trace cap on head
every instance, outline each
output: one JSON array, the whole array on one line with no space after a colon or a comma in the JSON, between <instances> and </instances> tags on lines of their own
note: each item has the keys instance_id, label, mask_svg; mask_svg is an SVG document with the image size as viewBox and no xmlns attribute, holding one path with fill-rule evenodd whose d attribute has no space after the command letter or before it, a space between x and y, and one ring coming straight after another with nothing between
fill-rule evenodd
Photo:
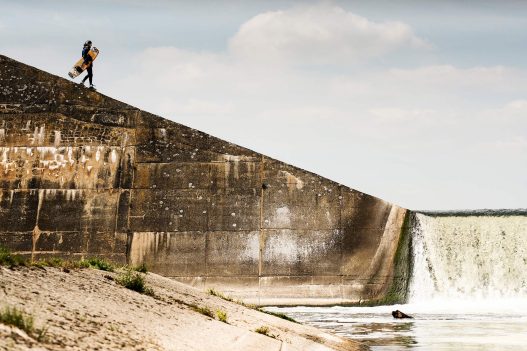
<instances>
[{"instance_id":1,"label":"cap on head","mask_svg":"<svg viewBox=\"0 0 527 351\"><path fill-rule=\"evenodd\" d=\"M87 40L84 44L86 46L91 46L92 45L92 41L91 40Z\"/></svg>"}]
</instances>

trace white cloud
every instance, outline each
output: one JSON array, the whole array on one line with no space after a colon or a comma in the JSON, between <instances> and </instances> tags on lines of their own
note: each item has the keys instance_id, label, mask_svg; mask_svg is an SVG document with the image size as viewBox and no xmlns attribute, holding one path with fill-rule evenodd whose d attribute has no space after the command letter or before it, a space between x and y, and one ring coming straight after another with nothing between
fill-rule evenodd
<instances>
[{"instance_id":1,"label":"white cloud","mask_svg":"<svg viewBox=\"0 0 527 351\"><path fill-rule=\"evenodd\" d=\"M379 124L390 123L407 123L426 122L430 123L437 119L438 115L437 111L430 109L423 109L425 110L417 109L405 109L389 107L382 108L373 108L368 111L374 116Z\"/></svg>"},{"instance_id":2,"label":"white cloud","mask_svg":"<svg viewBox=\"0 0 527 351\"><path fill-rule=\"evenodd\" d=\"M527 118L527 100L523 99L518 99L520 100L515 100L508 103L503 107L502 112L506 114L506 115L521 116Z\"/></svg>"},{"instance_id":3,"label":"white cloud","mask_svg":"<svg viewBox=\"0 0 527 351\"><path fill-rule=\"evenodd\" d=\"M420 67L404 69L396 68L380 70L376 72L356 73L352 75L343 75L333 78L332 94L371 94L384 91L391 91L392 96L409 92L420 94L426 92L441 92L449 96L467 93L469 94L512 93L516 94L520 91L527 92L525 85L527 78L527 71L511 67L499 66L472 67L464 68L448 65L428 65ZM438 97L444 98L444 94ZM414 101L418 103L414 96Z\"/></svg>"},{"instance_id":4,"label":"white cloud","mask_svg":"<svg viewBox=\"0 0 527 351\"><path fill-rule=\"evenodd\" d=\"M463 88L478 87L490 90L511 88L515 89L518 85L511 86L511 83L518 82L518 78L522 80L525 79L525 72L517 69L502 66L478 67L461 68L450 65L432 65L409 69L392 69L389 71L393 78L403 83L407 83L434 86L441 88L449 87Z\"/></svg>"},{"instance_id":5,"label":"white cloud","mask_svg":"<svg viewBox=\"0 0 527 351\"><path fill-rule=\"evenodd\" d=\"M257 15L242 25L230 42L230 50L235 56L259 62L286 62L298 64L328 64L345 63L383 54L404 47L424 48L429 46L424 40L416 36L407 24L400 22L389 22L377 23L333 5L323 4L318 6L298 7L287 10L267 12Z\"/></svg>"},{"instance_id":6,"label":"white cloud","mask_svg":"<svg viewBox=\"0 0 527 351\"><path fill-rule=\"evenodd\" d=\"M173 47L158 47L147 49L137 56L137 62L140 67L139 74L148 75L155 83L165 85L170 90L181 85L179 82L185 82L186 84L201 85L212 80L210 78L220 78L216 76L224 73L228 76L228 68L224 63L225 57L221 55L207 52L196 52L180 49Z\"/></svg>"},{"instance_id":7,"label":"white cloud","mask_svg":"<svg viewBox=\"0 0 527 351\"><path fill-rule=\"evenodd\" d=\"M182 101L178 101L172 98L170 99L167 98L160 101L158 108L167 115L178 116L184 115L188 116L201 115L232 115L235 111L234 106L230 103L225 103L202 100L194 98L189 98Z\"/></svg>"},{"instance_id":8,"label":"white cloud","mask_svg":"<svg viewBox=\"0 0 527 351\"><path fill-rule=\"evenodd\" d=\"M472 151L483 153L487 153L501 155L506 155L509 157L519 157L524 159L527 152L527 139L523 136L517 136L512 138L504 139L500 139L488 142L475 145Z\"/></svg>"},{"instance_id":9,"label":"white cloud","mask_svg":"<svg viewBox=\"0 0 527 351\"><path fill-rule=\"evenodd\" d=\"M498 130L515 137L514 131L527 125L517 119L506 125L505 118L519 115L527 106L527 101L509 99L505 105L497 106L496 97L521 94L527 95L527 72L499 66L491 67L459 68L454 66L427 66L414 69L394 69L345 75L323 74L279 66L251 65L228 54L189 51L171 47L149 48L132 60L138 64L127 77L111 84L112 94L143 108L210 132L225 133L222 137L250 146L254 139L238 133L224 121L228 119L241 129L250 127L254 120L260 121L259 130L267 131L277 137L285 137L292 132L278 126L296 129L294 133L299 139L326 133L352 137L358 141L368 139L375 140L381 144L400 144L401 135L413 137L405 141L406 145L416 145L425 140L428 146L435 140L440 143L447 139L469 140L493 134ZM466 139L466 130L470 130L473 135ZM508 126L512 130L505 131L504 126ZM154 93L144 93L145 89Z\"/></svg>"},{"instance_id":10,"label":"white cloud","mask_svg":"<svg viewBox=\"0 0 527 351\"><path fill-rule=\"evenodd\" d=\"M521 152L524 156L527 151L527 138L523 137L515 137L514 139L508 140L499 141L495 143L496 147L504 149L509 151L513 150L518 152L519 153Z\"/></svg>"}]
</instances>

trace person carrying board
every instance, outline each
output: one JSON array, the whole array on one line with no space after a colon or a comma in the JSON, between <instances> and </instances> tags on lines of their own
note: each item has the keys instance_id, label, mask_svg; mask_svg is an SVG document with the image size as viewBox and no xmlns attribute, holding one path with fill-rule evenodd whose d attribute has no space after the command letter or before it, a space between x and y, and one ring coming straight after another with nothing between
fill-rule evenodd
<instances>
[{"instance_id":1,"label":"person carrying board","mask_svg":"<svg viewBox=\"0 0 527 351\"><path fill-rule=\"evenodd\" d=\"M82 52L82 57L84 60L84 64L87 65L86 72L87 70L87 74L84 78L81 83L83 85L86 80L89 79L90 87L91 88L96 88L93 84L93 60L91 56L89 54L90 48L91 50L92 42L88 39L84 44Z\"/></svg>"}]
</instances>

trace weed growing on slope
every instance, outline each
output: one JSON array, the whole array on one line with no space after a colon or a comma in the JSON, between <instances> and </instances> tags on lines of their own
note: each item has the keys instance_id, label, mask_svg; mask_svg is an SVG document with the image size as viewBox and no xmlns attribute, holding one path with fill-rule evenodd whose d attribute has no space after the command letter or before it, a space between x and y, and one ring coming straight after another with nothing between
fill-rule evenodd
<instances>
[{"instance_id":1,"label":"weed growing on slope","mask_svg":"<svg viewBox=\"0 0 527 351\"><path fill-rule=\"evenodd\" d=\"M262 308L260 308L255 305L247 304L242 301L236 300L223 294L223 293L217 291L211 288L207 292L211 295L221 298L227 301L233 302L243 306L249 308L271 315L275 316L282 319L290 321L295 323L299 323L299 322L283 313L267 311Z\"/></svg>"},{"instance_id":2,"label":"weed growing on slope","mask_svg":"<svg viewBox=\"0 0 527 351\"><path fill-rule=\"evenodd\" d=\"M272 315L279 318L290 321L291 322L298 323L299 325L299 322L283 313L277 312L268 311L261 308L257 308L258 311L271 315Z\"/></svg>"},{"instance_id":3,"label":"weed growing on slope","mask_svg":"<svg viewBox=\"0 0 527 351\"><path fill-rule=\"evenodd\" d=\"M10 267L25 266L41 268L47 267L62 268L65 270L80 268L90 268L90 267L106 271L113 272L114 270L114 265L104 259L98 258L91 258L83 260L67 260L57 257L42 258L32 262L29 261L20 255L14 254L7 248L1 245L0 246L0 266L6 266Z\"/></svg>"},{"instance_id":4,"label":"weed growing on slope","mask_svg":"<svg viewBox=\"0 0 527 351\"><path fill-rule=\"evenodd\" d=\"M34 320L33 316L25 314L22 310L18 309L15 307L6 307L0 311L0 322L6 325L13 326L26 332L30 336L35 337L39 341L43 340L47 331L47 328L36 329L34 326Z\"/></svg>"},{"instance_id":5,"label":"weed growing on slope","mask_svg":"<svg viewBox=\"0 0 527 351\"><path fill-rule=\"evenodd\" d=\"M258 327L260 328L255 329L255 332L272 338L276 338L276 336L270 333L269 327L265 326Z\"/></svg>"},{"instance_id":6,"label":"weed growing on slope","mask_svg":"<svg viewBox=\"0 0 527 351\"><path fill-rule=\"evenodd\" d=\"M92 268L112 272L114 271L114 267L112 264L105 260L97 257L80 260L65 260L61 258L57 257L46 258L40 259L31 263L30 266L41 268L48 267L61 268L67 272L71 269L88 268Z\"/></svg>"},{"instance_id":7,"label":"weed growing on slope","mask_svg":"<svg viewBox=\"0 0 527 351\"><path fill-rule=\"evenodd\" d=\"M40 259L31 263L31 266L36 267L42 268L45 267L52 267L61 268L65 267L66 263L63 259L55 257L51 257L53 258L41 259Z\"/></svg>"},{"instance_id":8,"label":"weed growing on slope","mask_svg":"<svg viewBox=\"0 0 527 351\"><path fill-rule=\"evenodd\" d=\"M155 295L152 289L146 285L143 275L141 273L130 270L127 270L123 273L122 273L117 277L116 282L121 285L129 289L146 295L153 296Z\"/></svg>"},{"instance_id":9,"label":"weed growing on slope","mask_svg":"<svg viewBox=\"0 0 527 351\"><path fill-rule=\"evenodd\" d=\"M81 261L65 260L61 258L55 257L46 258L31 262L30 266L34 267L43 268L47 267L62 268L64 272L69 272L70 269L84 268Z\"/></svg>"},{"instance_id":10,"label":"weed growing on slope","mask_svg":"<svg viewBox=\"0 0 527 351\"><path fill-rule=\"evenodd\" d=\"M0 322L10 326L14 326L24 331L28 334L32 334L34 330L34 321L32 316L24 314L23 312L15 307L5 307L0 313Z\"/></svg>"},{"instance_id":11,"label":"weed growing on slope","mask_svg":"<svg viewBox=\"0 0 527 351\"><path fill-rule=\"evenodd\" d=\"M224 300L238 304L247 308L258 310L259 310L257 306L252 304L247 304L240 300L236 300L228 296L224 295L224 294L213 289L208 289L207 292L211 295L218 297Z\"/></svg>"},{"instance_id":12,"label":"weed growing on slope","mask_svg":"<svg viewBox=\"0 0 527 351\"><path fill-rule=\"evenodd\" d=\"M226 323L228 323L227 320L227 312L222 310L217 310L216 313L216 315L219 321Z\"/></svg>"},{"instance_id":13,"label":"weed growing on slope","mask_svg":"<svg viewBox=\"0 0 527 351\"><path fill-rule=\"evenodd\" d=\"M26 260L22 257L23 256L13 254L10 250L0 245L0 265L10 267L10 268L18 266L26 266L27 264Z\"/></svg>"},{"instance_id":14,"label":"weed growing on slope","mask_svg":"<svg viewBox=\"0 0 527 351\"><path fill-rule=\"evenodd\" d=\"M192 309L195 311L211 318L214 318L214 316L212 312L209 307L205 306L192 306Z\"/></svg>"},{"instance_id":15,"label":"weed growing on slope","mask_svg":"<svg viewBox=\"0 0 527 351\"><path fill-rule=\"evenodd\" d=\"M113 272L115 269L114 265L106 260L98 257L93 257L81 261L80 263L81 267L88 268L92 268L110 272Z\"/></svg>"},{"instance_id":16,"label":"weed growing on slope","mask_svg":"<svg viewBox=\"0 0 527 351\"><path fill-rule=\"evenodd\" d=\"M234 302L235 302L233 299L227 296L222 293L215 290L211 288L206 291L210 294L210 295L218 297L223 299L227 301Z\"/></svg>"},{"instance_id":17,"label":"weed growing on slope","mask_svg":"<svg viewBox=\"0 0 527 351\"><path fill-rule=\"evenodd\" d=\"M148 271L146 264L144 262L140 264L140 265L132 267L132 269L138 272L143 273L147 273Z\"/></svg>"}]
</instances>

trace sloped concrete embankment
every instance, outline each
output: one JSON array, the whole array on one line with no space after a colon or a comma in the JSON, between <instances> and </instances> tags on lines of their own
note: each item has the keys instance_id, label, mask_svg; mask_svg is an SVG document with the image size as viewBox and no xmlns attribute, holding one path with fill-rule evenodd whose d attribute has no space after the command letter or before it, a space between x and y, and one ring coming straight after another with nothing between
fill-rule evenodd
<instances>
[{"instance_id":1,"label":"sloped concrete embankment","mask_svg":"<svg viewBox=\"0 0 527 351\"><path fill-rule=\"evenodd\" d=\"M118 262L145 263L155 272L201 288L213 287L251 303L266 304L337 304L382 299L395 280L393 264L406 213L405 209L298 168L143 111L6 57L0 57L0 243L20 253L36 258L49 255L66 256L102 256Z\"/></svg>"},{"instance_id":2,"label":"sloped concrete embankment","mask_svg":"<svg viewBox=\"0 0 527 351\"><path fill-rule=\"evenodd\" d=\"M34 318L35 327L46 330L40 340L17 329L0 323L0 350L22 351L31 350L181 350L189 351L207 350L296 350L300 351L317 350L333 350L346 351L365 350L365 347L353 341L344 339L307 326L287 321L201 292L193 288L164 277L153 274L146 274L146 283L156 296L143 295L123 287L114 282L118 274L90 269L64 271L57 268L19 268L12 270L0 266L0 310L6 306L17 307ZM209 317L195 311L189 305L210 309L213 315ZM226 323L219 321L216 316L218 310L226 314ZM268 335L258 334L255 330L262 327L268 327Z\"/></svg>"}]
</instances>

